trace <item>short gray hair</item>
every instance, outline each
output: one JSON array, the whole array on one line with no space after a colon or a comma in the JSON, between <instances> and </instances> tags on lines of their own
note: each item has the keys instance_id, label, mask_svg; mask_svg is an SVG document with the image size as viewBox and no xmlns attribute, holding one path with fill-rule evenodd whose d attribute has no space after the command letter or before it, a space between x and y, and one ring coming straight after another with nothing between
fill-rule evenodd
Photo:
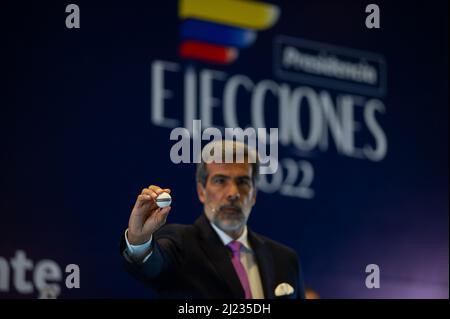
<instances>
[{"instance_id":1,"label":"short gray hair","mask_svg":"<svg viewBox=\"0 0 450 319\"><path fill-rule=\"evenodd\" d=\"M225 154L227 148L232 146L233 160L239 156L238 154L239 150L243 150L243 156L246 163L250 163L252 167L252 174L251 178L254 186L256 186L256 183L259 177L259 157L256 150L249 148L247 144L236 141L228 140L222 140L220 141L214 141L209 143L204 147L202 151L202 155L206 147L209 146L212 150L211 154L206 153L207 156L214 157L214 148L213 146L219 143L222 144L218 147L222 150L222 162L224 162ZM209 173L207 168L207 164L213 162L211 159L205 163L204 157L200 156L200 163L197 164L196 173L196 181L202 184L204 188L206 185Z\"/></svg>"}]
</instances>

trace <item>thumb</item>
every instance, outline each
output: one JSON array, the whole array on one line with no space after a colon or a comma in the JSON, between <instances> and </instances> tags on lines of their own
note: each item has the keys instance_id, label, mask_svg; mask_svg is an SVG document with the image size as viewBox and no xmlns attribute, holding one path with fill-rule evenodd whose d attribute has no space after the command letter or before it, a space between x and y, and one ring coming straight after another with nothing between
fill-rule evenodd
<instances>
[{"instance_id":1,"label":"thumb","mask_svg":"<svg viewBox=\"0 0 450 319\"><path fill-rule=\"evenodd\" d=\"M161 209L160 209L159 213L162 218L164 218L164 222L167 217L171 209L171 206L166 206L168 207L165 207Z\"/></svg>"},{"instance_id":2,"label":"thumb","mask_svg":"<svg viewBox=\"0 0 450 319\"><path fill-rule=\"evenodd\" d=\"M166 206L168 207L161 208L158 214L159 223L161 226L166 223L166 220L169 213L171 209L171 206Z\"/></svg>"}]
</instances>

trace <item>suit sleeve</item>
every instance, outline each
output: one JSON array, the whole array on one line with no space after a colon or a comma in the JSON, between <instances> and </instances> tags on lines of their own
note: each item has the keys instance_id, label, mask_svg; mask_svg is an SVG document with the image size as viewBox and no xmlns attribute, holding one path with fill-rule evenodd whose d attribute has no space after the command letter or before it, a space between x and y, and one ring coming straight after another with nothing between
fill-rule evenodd
<instances>
[{"instance_id":1,"label":"suit sleeve","mask_svg":"<svg viewBox=\"0 0 450 319\"><path fill-rule=\"evenodd\" d=\"M143 262L134 262L126 257L126 243L123 237L120 243L120 252L124 269L133 277L139 281L151 286L162 284L169 279L173 280L181 266L183 262L182 230L175 227L171 227L168 225L163 227L158 231L154 235L151 246L151 255Z\"/></svg>"}]
</instances>

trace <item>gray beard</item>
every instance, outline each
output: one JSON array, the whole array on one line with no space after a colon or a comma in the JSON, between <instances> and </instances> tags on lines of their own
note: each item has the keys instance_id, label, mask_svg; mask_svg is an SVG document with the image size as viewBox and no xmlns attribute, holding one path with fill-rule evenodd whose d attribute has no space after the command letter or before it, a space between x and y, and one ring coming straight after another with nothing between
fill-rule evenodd
<instances>
[{"instance_id":1,"label":"gray beard","mask_svg":"<svg viewBox=\"0 0 450 319\"><path fill-rule=\"evenodd\" d=\"M247 221L245 218L233 219L230 223L230 219L226 221L215 216L213 222L218 228L225 232L234 231L236 231L244 227Z\"/></svg>"}]
</instances>

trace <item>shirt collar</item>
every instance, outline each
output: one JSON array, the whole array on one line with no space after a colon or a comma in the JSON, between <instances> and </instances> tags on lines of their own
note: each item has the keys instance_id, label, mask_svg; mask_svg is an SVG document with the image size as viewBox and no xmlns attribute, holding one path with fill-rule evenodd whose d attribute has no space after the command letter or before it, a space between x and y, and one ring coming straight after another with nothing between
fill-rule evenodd
<instances>
[{"instance_id":1,"label":"shirt collar","mask_svg":"<svg viewBox=\"0 0 450 319\"><path fill-rule=\"evenodd\" d=\"M210 223L212 227L216 232L219 237L225 246L229 244L229 243L235 239L232 238L223 231L217 227L217 226L212 223ZM248 235L247 226L244 226L244 229L241 235L236 241L240 242L245 249L251 251L252 251L251 247L248 241Z\"/></svg>"}]
</instances>

